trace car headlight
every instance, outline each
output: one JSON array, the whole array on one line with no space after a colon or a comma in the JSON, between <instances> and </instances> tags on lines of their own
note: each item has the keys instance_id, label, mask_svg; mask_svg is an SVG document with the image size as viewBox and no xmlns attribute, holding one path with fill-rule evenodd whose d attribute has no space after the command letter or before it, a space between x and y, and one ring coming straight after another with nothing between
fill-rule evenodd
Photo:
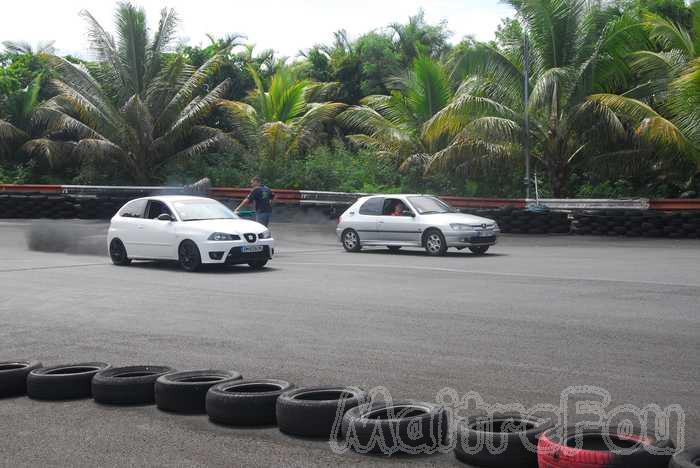
<instances>
[{"instance_id":1,"label":"car headlight","mask_svg":"<svg viewBox=\"0 0 700 468\"><path fill-rule=\"evenodd\" d=\"M455 224L450 224L451 229L455 230L460 231L474 230L475 226L469 225L470 224L453 223Z\"/></svg>"},{"instance_id":2,"label":"car headlight","mask_svg":"<svg viewBox=\"0 0 700 468\"><path fill-rule=\"evenodd\" d=\"M268 229L266 229L266 230L259 234L259 239L266 239L271 238L271 231Z\"/></svg>"},{"instance_id":3,"label":"car headlight","mask_svg":"<svg viewBox=\"0 0 700 468\"><path fill-rule=\"evenodd\" d=\"M208 240L213 241L227 241L240 240L240 236L232 234L223 233L219 232L215 232L208 237Z\"/></svg>"}]
</instances>

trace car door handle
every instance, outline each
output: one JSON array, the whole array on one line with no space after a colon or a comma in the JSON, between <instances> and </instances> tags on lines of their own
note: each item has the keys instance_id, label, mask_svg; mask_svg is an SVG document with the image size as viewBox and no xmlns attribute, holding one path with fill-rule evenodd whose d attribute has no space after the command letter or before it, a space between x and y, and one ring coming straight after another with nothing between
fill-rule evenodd
<instances>
[{"instance_id":1,"label":"car door handle","mask_svg":"<svg viewBox=\"0 0 700 468\"><path fill-rule=\"evenodd\" d=\"M137 225L137 229L144 229L144 226L142 225Z\"/></svg>"}]
</instances>

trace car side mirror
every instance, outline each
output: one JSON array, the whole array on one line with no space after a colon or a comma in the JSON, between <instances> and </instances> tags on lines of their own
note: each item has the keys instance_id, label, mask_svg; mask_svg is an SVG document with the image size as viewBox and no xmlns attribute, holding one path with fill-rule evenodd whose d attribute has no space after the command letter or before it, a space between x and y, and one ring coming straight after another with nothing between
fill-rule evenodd
<instances>
[{"instance_id":1,"label":"car side mirror","mask_svg":"<svg viewBox=\"0 0 700 468\"><path fill-rule=\"evenodd\" d=\"M166 213L162 213L155 219L162 221L173 221L173 219L170 215Z\"/></svg>"},{"instance_id":2,"label":"car side mirror","mask_svg":"<svg viewBox=\"0 0 700 468\"><path fill-rule=\"evenodd\" d=\"M402 216L415 217L415 214L409 210L405 210L402 212Z\"/></svg>"}]
</instances>

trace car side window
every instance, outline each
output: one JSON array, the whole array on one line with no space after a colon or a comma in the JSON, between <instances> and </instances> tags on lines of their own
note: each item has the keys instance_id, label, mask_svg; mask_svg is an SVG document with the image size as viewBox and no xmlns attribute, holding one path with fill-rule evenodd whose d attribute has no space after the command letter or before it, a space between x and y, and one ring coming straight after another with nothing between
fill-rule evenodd
<instances>
[{"instance_id":1,"label":"car side window","mask_svg":"<svg viewBox=\"0 0 700 468\"><path fill-rule=\"evenodd\" d=\"M382 214L383 202L384 199L381 197L373 197L366 201L360 208L359 213L362 215L368 215L379 216Z\"/></svg>"},{"instance_id":2,"label":"car side window","mask_svg":"<svg viewBox=\"0 0 700 468\"><path fill-rule=\"evenodd\" d=\"M122 217L137 218L143 218L145 209L146 208L147 200L133 200L125 205L120 211L118 215Z\"/></svg>"},{"instance_id":3,"label":"car side window","mask_svg":"<svg viewBox=\"0 0 700 468\"><path fill-rule=\"evenodd\" d=\"M156 219L159 215L163 214L167 214L173 217L171 210L163 202L156 200L150 200L148 205L147 216L145 216L149 219Z\"/></svg>"}]
</instances>

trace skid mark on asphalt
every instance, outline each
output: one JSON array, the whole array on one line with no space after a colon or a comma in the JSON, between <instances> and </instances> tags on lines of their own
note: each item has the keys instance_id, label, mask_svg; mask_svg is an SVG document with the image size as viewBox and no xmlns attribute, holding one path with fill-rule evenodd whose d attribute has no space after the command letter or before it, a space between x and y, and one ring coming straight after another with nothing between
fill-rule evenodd
<instances>
[{"instance_id":1,"label":"skid mark on asphalt","mask_svg":"<svg viewBox=\"0 0 700 468\"><path fill-rule=\"evenodd\" d=\"M659 286L700 288L699 284L660 282L641 280L633 280L597 277L599 278L567 276L559 275L555 276L526 273L517 273L499 272L479 270L469 270L441 267L406 265L374 264L347 263L305 262L288 262L284 261L283 265L338 267L359 268L390 269L405 270L430 271L478 275L520 278L536 278L545 280L560 281L580 281L610 283L637 284Z\"/></svg>"},{"instance_id":2,"label":"skid mark on asphalt","mask_svg":"<svg viewBox=\"0 0 700 468\"><path fill-rule=\"evenodd\" d=\"M89 263L79 264L63 265L47 266L25 267L4 269L0 269L0 273L17 272L27 271L42 270L62 269L73 268L79 268L93 266L104 266L109 264L103 262L98 263Z\"/></svg>"}]
</instances>

